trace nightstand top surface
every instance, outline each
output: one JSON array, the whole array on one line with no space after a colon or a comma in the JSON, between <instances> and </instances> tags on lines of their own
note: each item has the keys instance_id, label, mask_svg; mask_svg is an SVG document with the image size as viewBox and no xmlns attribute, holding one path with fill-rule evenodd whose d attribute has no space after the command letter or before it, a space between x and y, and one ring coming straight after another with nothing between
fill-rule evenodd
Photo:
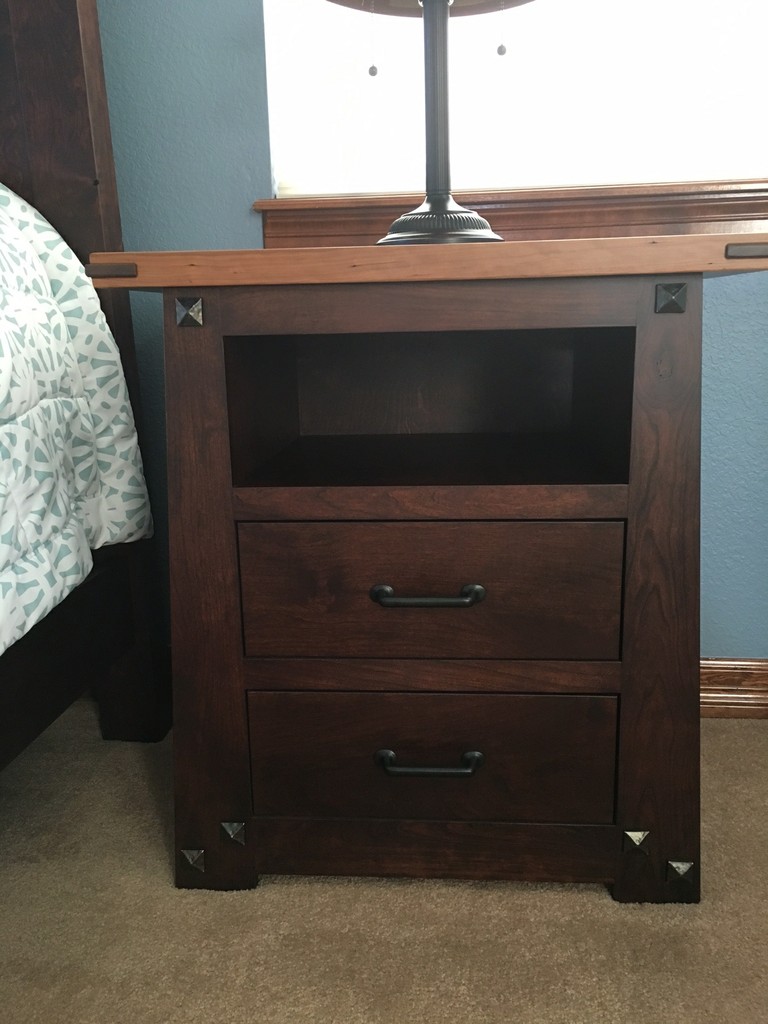
<instances>
[{"instance_id":1,"label":"nightstand top surface","mask_svg":"<svg viewBox=\"0 0 768 1024\"><path fill-rule=\"evenodd\" d=\"M87 269L97 287L148 289L191 287L518 279L671 274L768 270L768 232L533 240L435 245L335 247L282 249L93 253Z\"/></svg>"}]
</instances>

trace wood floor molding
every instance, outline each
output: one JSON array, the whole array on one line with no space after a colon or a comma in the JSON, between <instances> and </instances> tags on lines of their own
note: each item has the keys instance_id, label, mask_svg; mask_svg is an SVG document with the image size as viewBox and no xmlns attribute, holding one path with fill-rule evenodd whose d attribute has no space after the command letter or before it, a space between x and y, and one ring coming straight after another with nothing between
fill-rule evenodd
<instances>
[{"instance_id":1,"label":"wood floor molding","mask_svg":"<svg viewBox=\"0 0 768 1024\"><path fill-rule=\"evenodd\" d=\"M701 717L722 718L753 718L768 719L768 659L701 659Z\"/></svg>"}]
</instances>

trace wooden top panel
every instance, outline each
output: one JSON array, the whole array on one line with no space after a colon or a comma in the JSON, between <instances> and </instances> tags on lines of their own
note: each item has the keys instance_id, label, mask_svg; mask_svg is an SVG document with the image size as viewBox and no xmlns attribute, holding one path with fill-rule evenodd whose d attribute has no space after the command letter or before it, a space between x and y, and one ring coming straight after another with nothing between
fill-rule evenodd
<instances>
[{"instance_id":1,"label":"wooden top panel","mask_svg":"<svg viewBox=\"0 0 768 1024\"><path fill-rule=\"evenodd\" d=\"M146 288L378 282L546 278L768 270L768 232L758 233L657 236L622 238L582 238L460 244L216 251L93 253L88 270L98 288ZM119 273L119 265L126 265L125 273Z\"/></svg>"}]
</instances>

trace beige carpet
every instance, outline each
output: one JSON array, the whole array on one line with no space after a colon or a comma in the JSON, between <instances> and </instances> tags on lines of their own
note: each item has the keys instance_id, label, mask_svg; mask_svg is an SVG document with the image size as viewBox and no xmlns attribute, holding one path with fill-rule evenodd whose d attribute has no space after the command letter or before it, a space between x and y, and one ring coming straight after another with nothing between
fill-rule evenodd
<instances>
[{"instance_id":1,"label":"beige carpet","mask_svg":"<svg viewBox=\"0 0 768 1024\"><path fill-rule=\"evenodd\" d=\"M178 891L172 885L170 859L169 743L149 747L100 741L90 705L81 702L0 776L0 1022L17 1024L377 1024L767 1024L768 1015L768 722L704 721L704 892L701 906L622 906L613 902L604 887L502 883L268 877L253 892L230 894Z\"/></svg>"}]
</instances>

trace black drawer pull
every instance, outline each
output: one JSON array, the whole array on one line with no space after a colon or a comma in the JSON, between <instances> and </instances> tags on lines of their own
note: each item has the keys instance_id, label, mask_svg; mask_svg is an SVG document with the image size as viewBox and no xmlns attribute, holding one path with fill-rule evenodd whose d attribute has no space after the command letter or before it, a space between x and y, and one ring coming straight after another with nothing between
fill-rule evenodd
<instances>
[{"instance_id":1,"label":"black drawer pull","mask_svg":"<svg viewBox=\"0 0 768 1024\"><path fill-rule=\"evenodd\" d=\"M387 749L383 749L376 752L374 756L376 764L383 768L388 775L412 776L424 776L467 777L472 775L484 763L484 754L478 751L468 751L463 753L461 757L462 768L419 766L395 766L396 756L394 751Z\"/></svg>"},{"instance_id":2,"label":"black drawer pull","mask_svg":"<svg viewBox=\"0 0 768 1024\"><path fill-rule=\"evenodd\" d=\"M483 600L486 595L486 590L481 584L468 584L463 586L459 597L441 597L437 596L421 597L396 597L392 586L381 584L372 587L369 593L372 600L385 608L401 607L420 608L454 608L469 607Z\"/></svg>"}]
</instances>

